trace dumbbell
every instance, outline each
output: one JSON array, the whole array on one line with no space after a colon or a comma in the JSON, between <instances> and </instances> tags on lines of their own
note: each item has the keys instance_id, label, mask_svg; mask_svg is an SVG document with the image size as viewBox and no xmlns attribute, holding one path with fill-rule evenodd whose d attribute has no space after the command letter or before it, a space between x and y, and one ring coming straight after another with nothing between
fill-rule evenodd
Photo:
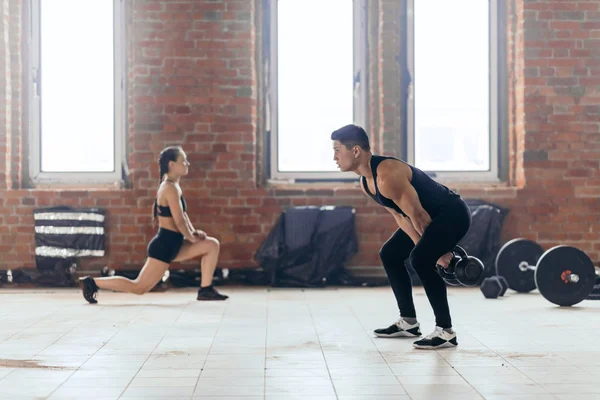
<instances>
[{"instance_id":1,"label":"dumbbell","mask_svg":"<svg viewBox=\"0 0 600 400\"><path fill-rule=\"evenodd\" d=\"M485 298L496 298L504 296L508 288L508 283L504 277L500 276L492 276L484 279L480 287L481 292L482 292Z\"/></svg>"},{"instance_id":2,"label":"dumbbell","mask_svg":"<svg viewBox=\"0 0 600 400\"><path fill-rule=\"evenodd\" d=\"M498 253L495 264L496 274L503 277L507 280L509 288L521 293L527 293L537 288L542 296L552 303L561 306L571 306L580 302L587 298L592 291L596 278L596 273L592 260L582 251L574 247L563 245L555 246L545 251L537 242L523 238L516 238L506 243Z\"/></svg>"},{"instance_id":3,"label":"dumbbell","mask_svg":"<svg viewBox=\"0 0 600 400\"><path fill-rule=\"evenodd\" d=\"M457 245L452 251L453 257L446 269L439 265L435 265L437 270L447 284L451 286L476 286L479 282L484 271L484 265L478 258L468 255L466 251L461 247Z\"/></svg>"}]
</instances>

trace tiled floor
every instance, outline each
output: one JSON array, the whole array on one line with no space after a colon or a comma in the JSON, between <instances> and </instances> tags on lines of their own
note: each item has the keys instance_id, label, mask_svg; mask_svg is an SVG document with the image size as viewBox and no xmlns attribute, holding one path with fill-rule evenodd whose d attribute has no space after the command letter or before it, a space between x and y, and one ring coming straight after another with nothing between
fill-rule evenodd
<instances>
[{"instance_id":1,"label":"tiled floor","mask_svg":"<svg viewBox=\"0 0 600 400\"><path fill-rule=\"evenodd\" d=\"M477 289L449 288L454 324L458 334L459 348L436 351L412 349L412 339L382 339L373 337L371 329L389 325L397 316L390 288L351 288L315 290L247 288L222 288L232 298L221 303L196 302L194 290L173 290L141 296L101 292L98 306L87 305L77 290L0 290L0 398L13 399L268 399L418 399L600 399L600 301L586 301L566 310L555 307L536 293L519 294L509 291L503 299L486 300ZM421 288L415 288L415 299L424 335L433 330L433 315Z\"/></svg>"}]
</instances>

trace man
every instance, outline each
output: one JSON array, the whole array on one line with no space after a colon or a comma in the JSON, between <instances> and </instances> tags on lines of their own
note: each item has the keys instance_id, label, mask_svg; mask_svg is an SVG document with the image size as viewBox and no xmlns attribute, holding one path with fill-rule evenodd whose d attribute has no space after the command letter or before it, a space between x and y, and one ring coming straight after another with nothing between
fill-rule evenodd
<instances>
[{"instance_id":1,"label":"man","mask_svg":"<svg viewBox=\"0 0 600 400\"><path fill-rule=\"evenodd\" d=\"M375 335L382 337L421 337L420 325L417 320L412 293L412 283L405 263L409 263L418 274L435 315L436 325L434 332L415 342L413 347L427 349L458 346L457 338L452 326L445 283L435 268L437 263L446 268L452 257L450 252L469 230L471 219L470 210L458 194L432 179L422 171L396 158L371 154L368 136L363 128L355 125L347 125L331 133L334 151L334 159L341 171L351 171L360 176L360 186L364 193L390 212L399 228L382 247L379 254L390 283L400 311L400 319L389 327L375 330Z\"/></svg>"}]
</instances>

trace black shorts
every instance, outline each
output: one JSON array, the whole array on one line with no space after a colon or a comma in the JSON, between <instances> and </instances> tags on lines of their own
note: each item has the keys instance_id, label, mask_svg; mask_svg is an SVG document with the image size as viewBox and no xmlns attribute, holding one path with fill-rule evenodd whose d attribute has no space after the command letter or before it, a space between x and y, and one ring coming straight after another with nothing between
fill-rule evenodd
<instances>
[{"instance_id":1,"label":"black shorts","mask_svg":"<svg viewBox=\"0 0 600 400\"><path fill-rule=\"evenodd\" d=\"M171 263L176 257L183 243L184 238L182 234L178 232L162 228L159 228L158 232L149 243L147 248L148 256L149 257L157 259L166 263Z\"/></svg>"}]
</instances>

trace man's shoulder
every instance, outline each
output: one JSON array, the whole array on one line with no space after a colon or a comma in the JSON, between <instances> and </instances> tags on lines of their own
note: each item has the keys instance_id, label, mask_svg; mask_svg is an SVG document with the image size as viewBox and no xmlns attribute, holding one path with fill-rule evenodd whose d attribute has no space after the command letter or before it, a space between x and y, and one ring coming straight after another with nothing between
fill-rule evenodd
<instances>
[{"instance_id":1,"label":"man's shoulder","mask_svg":"<svg viewBox=\"0 0 600 400\"><path fill-rule=\"evenodd\" d=\"M377 170L378 177L387 178L387 177L402 178L411 175L411 169L410 165L397 158L388 158L381 161L378 167L378 172Z\"/></svg>"}]
</instances>

